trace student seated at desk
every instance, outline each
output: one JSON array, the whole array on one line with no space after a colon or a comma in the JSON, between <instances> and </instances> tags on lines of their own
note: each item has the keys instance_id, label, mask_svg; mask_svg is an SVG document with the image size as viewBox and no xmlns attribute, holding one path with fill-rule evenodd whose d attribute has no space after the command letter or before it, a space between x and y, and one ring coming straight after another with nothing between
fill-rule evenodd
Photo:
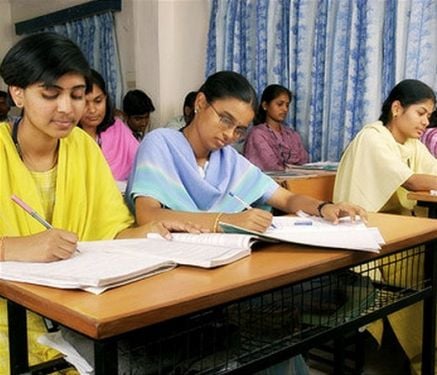
<instances>
[{"instance_id":1,"label":"student seated at desk","mask_svg":"<svg viewBox=\"0 0 437 375\"><path fill-rule=\"evenodd\" d=\"M248 135L244 145L244 156L254 164L264 171L276 171L286 169L288 165L300 165L309 162L309 156L303 145L300 135L294 130L284 123L292 99L292 95L291 91L281 85L273 84L266 87L263 92L254 125Z\"/></svg>"},{"instance_id":2,"label":"student seated at desk","mask_svg":"<svg viewBox=\"0 0 437 375\"><path fill-rule=\"evenodd\" d=\"M431 116L430 118L430 122L428 127L425 131L421 138L421 140L427 147L433 156L437 158L437 110L435 110Z\"/></svg>"},{"instance_id":3,"label":"student seated at desk","mask_svg":"<svg viewBox=\"0 0 437 375\"><path fill-rule=\"evenodd\" d=\"M419 139L428 125L431 114L435 109L436 97L432 89L419 80L403 80L394 87L382 106L382 111L379 121L366 125L357 135L344 152L338 168L334 189L334 201L347 200L359 205L372 212L385 212L412 215L415 202L407 199L407 192L437 189L437 159L432 156L426 147ZM421 310L417 304L389 316L389 320L400 343L411 361L419 357L421 352L421 341L420 334L422 326ZM401 272L400 268L391 270L387 273L396 276L396 272ZM412 275L410 280L419 280L419 275ZM376 336L380 337L382 332L377 332Z\"/></svg>"},{"instance_id":4,"label":"student seated at desk","mask_svg":"<svg viewBox=\"0 0 437 375\"><path fill-rule=\"evenodd\" d=\"M406 198L407 191L420 191L437 189L437 161L419 139L429 124L430 117L435 108L436 98L432 89L422 82L415 80L404 80L395 86L384 103L379 121L364 126L354 139L345 150L338 167L334 191L334 201L341 201L346 200L358 204L372 212L386 212L411 214L415 203Z\"/></svg>"},{"instance_id":5,"label":"student seated at desk","mask_svg":"<svg viewBox=\"0 0 437 375\"><path fill-rule=\"evenodd\" d=\"M126 196L132 208L135 212L138 223L147 224L152 216L160 220L183 220L204 226L214 232L220 232L219 221L238 225L250 229L263 232L271 225L272 217L270 211L260 208L269 205L288 213L302 210L312 215L318 215L335 223L342 215L360 215L365 218L366 212L358 206L345 203L334 204L317 200L306 196L296 195L281 187L272 179L242 156L231 146L235 141L244 136L256 110L256 93L245 77L235 72L224 71L216 73L209 77L199 90L195 102L195 114L191 123L179 131L168 129L157 129L147 134L139 148L133 170L128 182ZM285 363L277 366L289 366ZM250 205L257 208L248 209Z\"/></svg>"},{"instance_id":6,"label":"student seated at desk","mask_svg":"<svg viewBox=\"0 0 437 375\"><path fill-rule=\"evenodd\" d=\"M302 210L312 215L317 215L334 222L342 215L365 215L365 211L358 206L346 203L333 204L302 195L297 195L281 187L271 178L235 151L231 144L245 135L256 109L256 95L252 87L244 77L234 72L224 71L211 75L199 90L195 103L195 116L189 125L179 131L168 129L156 129L147 135L140 146L132 173L129 179L126 194L129 203L136 213L138 222L143 224L149 222L150 218L186 220L206 227L213 231L220 231L218 221L239 225L254 230L263 232L271 225L272 214L267 210L258 208L248 209L250 205L254 207L271 206L288 213L293 213Z\"/></svg>"},{"instance_id":7,"label":"student seated at desk","mask_svg":"<svg viewBox=\"0 0 437 375\"><path fill-rule=\"evenodd\" d=\"M85 94L91 88L90 71L88 63L78 47L70 40L54 33L42 33L29 36L21 40L8 51L0 66L0 72L16 105L23 110L23 117L13 124L0 123L0 261L48 262L68 258L75 252L78 240L97 240L132 237L143 237L150 232L157 232L169 237L169 230L189 230L192 226L176 223L151 221L144 225L136 226L133 218L123 201L107 164L96 142L81 129L76 127L85 108ZM59 353L37 343L35 339L45 331L43 320L34 314L29 313L29 348L31 365L51 359ZM0 305L0 374L7 374L9 365L7 338L6 303L1 298ZM51 229L47 230L36 220L10 199L14 193L44 217Z\"/></svg>"},{"instance_id":8,"label":"student seated at desk","mask_svg":"<svg viewBox=\"0 0 437 375\"><path fill-rule=\"evenodd\" d=\"M130 130L120 119L114 118L111 100L106 90L106 85L102 76L97 71L91 70L91 76L92 90L86 94L86 105L85 110L78 125L89 134L97 143L100 147L111 169L114 178L118 181L126 181L130 173L139 143Z\"/></svg>"}]
</instances>

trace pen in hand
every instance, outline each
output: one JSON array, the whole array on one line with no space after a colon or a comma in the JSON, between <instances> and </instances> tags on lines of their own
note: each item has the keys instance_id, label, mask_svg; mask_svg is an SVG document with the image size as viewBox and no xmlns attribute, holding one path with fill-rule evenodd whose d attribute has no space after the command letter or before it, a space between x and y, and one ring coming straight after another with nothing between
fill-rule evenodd
<instances>
[{"instance_id":1,"label":"pen in hand","mask_svg":"<svg viewBox=\"0 0 437 375\"><path fill-rule=\"evenodd\" d=\"M246 202L238 196L233 193L230 190L228 194L231 196L231 197L236 199L238 201L243 205L245 209L252 209L252 206Z\"/></svg>"},{"instance_id":2,"label":"pen in hand","mask_svg":"<svg viewBox=\"0 0 437 375\"><path fill-rule=\"evenodd\" d=\"M47 229L52 229L53 227L51 224L40 215L32 208L28 205L22 200L15 195L11 195L11 200L13 201L25 211L40 223ZM79 249L76 248L76 251L80 253Z\"/></svg>"},{"instance_id":3,"label":"pen in hand","mask_svg":"<svg viewBox=\"0 0 437 375\"><path fill-rule=\"evenodd\" d=\"M238 196L233 193L234 192L229 191L228 194L235 199L239 201L243 205L245 209L252 209L253 207ZM276 226L272 223L271 222L271 227L274 228L276 228Z\"/></svg>"}]
</instances>

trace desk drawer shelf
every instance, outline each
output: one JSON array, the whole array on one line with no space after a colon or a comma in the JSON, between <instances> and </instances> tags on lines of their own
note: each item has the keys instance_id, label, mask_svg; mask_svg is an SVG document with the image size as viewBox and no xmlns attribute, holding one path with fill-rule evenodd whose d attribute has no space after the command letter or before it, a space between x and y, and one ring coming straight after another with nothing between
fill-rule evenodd
<instances>
[{"instance_id":1,"label":"desk drawer shelf","mask_svg":"<svg viewBox=\"0 0 437 375\"><path fill-rule=\"evenodd\" d=\"M351 269L345 269L296 284L283 287L223 306L190 316L179 318L142 331L142 336L147 342L128 339L123 341L129 344L123 351L127 362L138 362L141 357L145 365L142 374L215 374L232 372L237 368L248 374L309 349L322 343L352 332L394 310L417 301L430 291L430 280L424 278L425 247L418 247L362 264ZM344 327L339 331L338 326Z\"/></svg>"}]
</instances>

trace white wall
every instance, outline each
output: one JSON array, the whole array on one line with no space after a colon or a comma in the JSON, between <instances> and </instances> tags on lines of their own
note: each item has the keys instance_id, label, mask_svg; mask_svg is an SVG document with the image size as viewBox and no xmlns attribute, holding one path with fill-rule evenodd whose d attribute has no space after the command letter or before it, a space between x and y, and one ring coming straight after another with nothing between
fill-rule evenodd
<instances>
[{"instance_id":1,"label":"white wall","mask_svg":"<svg viewBox=\"0 0 437 375\"><path fill-rule=\"evenodd\" d=\"M206 51L209 11L209 2L205 0L123 0L123 12L116 17L118 39L125 84L126 89L137 88L144 90L152 99L157 110L152 116L152 123L155 127L165 123L173 116L181 113L183 100L187 92L198 89L203 81L205 74Z\"/></svg>"},{"instance_id":2,"label":"white wall","mask_svg":"<svg viewBox=\"0 0 437 375\"><path fill-rule=\"evenodd\" d=\"M10 1L8 0L0 0L0 10L1 8L0 17L0 61L13 43L13 33L14 31L11 20L12 19ZM0 89L5 91L6 86L0 78Z\"/></svg>"},{"instance_id":3,"label":"white wall","mask_svg":"<svg viewBox=\"0 0 437 375\"><path fill-rule=\"evenodd\" d=\"M122 0L122 12L115 13L116 30L120 55L124 89L139 88L148 93L154 102L156 110L152 117L152 124L156 126L163 124L176 114L180 114L183 100L187 92L199 88L204 79L205 71L207 35L209 12L209 0ZM86 2L90 0L0 0L0 60L18 38L15 34L14 23L22 21Z\"/></svg>"}]
</instances>

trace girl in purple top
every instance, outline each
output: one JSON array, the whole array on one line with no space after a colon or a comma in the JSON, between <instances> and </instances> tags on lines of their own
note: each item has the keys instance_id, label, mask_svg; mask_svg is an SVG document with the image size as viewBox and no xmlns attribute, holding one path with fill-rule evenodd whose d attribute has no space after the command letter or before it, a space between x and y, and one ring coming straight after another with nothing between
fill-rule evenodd
<instances>
[{"instance_id":1,"label":"girl in purple top","mask_svg":"<svg viewBox=\"0 0 437 375\"><path fill-rule=\"evenodd\" d=\"M309 161L308 153L303 146L301 138L299 134L284 123L292 97L291 91L281 85L273 84L266 87L262 94L261 100L255 124L248 136L245 143L244 152L245 157L264 171L284 170L289 165L298 165L306 163Z\"/></svg>"}]
</instances>

